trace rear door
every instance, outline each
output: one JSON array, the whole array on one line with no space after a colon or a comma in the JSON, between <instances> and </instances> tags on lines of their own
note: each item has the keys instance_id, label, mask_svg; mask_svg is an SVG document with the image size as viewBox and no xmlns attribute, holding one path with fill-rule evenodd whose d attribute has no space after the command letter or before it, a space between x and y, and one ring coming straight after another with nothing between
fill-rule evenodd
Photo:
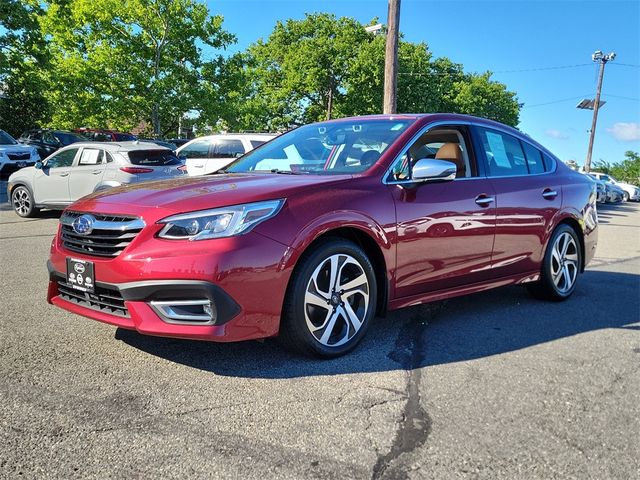
<instances>
[{"instance_id":1,"label":"rear door","mask_svg":"<svg viewBox=\"0 0 640 480\"><path fill-rule=\"evenodd\" d=\"M477 166L469 135L466 127L454 125L434 128L423 133L397 160L386 180L395 202L397 218L397 238L396 297L408 297L486 280L490 274L491 256L495 231L495 215L494 192L490 181L483 176ZM427 183L411 183L411 166L424 157L451 161L458 166L456 177L453 181Z\"/></svg>"},{"instance_id":2,"label":"rear door","mask_svg":"<svg viewBox=\"0 0 640 480\"><path fill-rule=\"evenodd\" d=\"M496 194L496 234L492 260L493 277L499 277L539 271L542 258L544 254L544 245L555 214L561 208L562 196L561 186L556 176L549 172L555 167L552 160L531 143L501 131L475 126L474 131L480 145L488 176Z\"/></svg>"},{"instance_id":3,"label":"rear door","mask_svg":"<svg viewBox=\"0 0 640 480\"><path fill-rule=\"evenodd\" d=\"M71 200L69 189L69 179L73 163L78 152L79 148L69 148L59 152L48 158L44 164L42 169L36 169L34 177L34 196L37 204L63 205L69 204Z\"/></svg>"},{"instance_id":4,"label":"rear door","mask_svg":"<svg viewBox=\"0 0 640 480\"><path fill-rule=\"evenodd\" d=\"M213 153L214 146L212 139L203 139L201 140L196 140L182 148L178 153L179 156L186 159L186 163L188 174L191 176L201 175L205 173L206 164Z\"/></svg>"},{"instance_id":5,"label":"rear door","mask_svg":"<svg viewBox=\"0 0 640 480\"><path fill-rule=\"evenodd\" d=\"M96 148L83 147L71 171L69 178L69 188L71 201L74 201L93 192L102 180L105 171L104 150Z\"/></svg>"}]
</instances>

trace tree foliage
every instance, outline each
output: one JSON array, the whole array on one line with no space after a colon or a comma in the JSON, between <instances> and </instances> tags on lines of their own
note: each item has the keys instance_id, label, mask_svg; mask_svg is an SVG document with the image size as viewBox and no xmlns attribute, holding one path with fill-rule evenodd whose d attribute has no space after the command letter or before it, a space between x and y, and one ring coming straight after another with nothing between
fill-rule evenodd
<instances>
[{"instance_id":1,"label":"tree foliage","mask_svg":"<svg viewBox=\"0 0 640 480\"><path fill-rule=\"evenodd\" d=\"M246 107L251 112L261 108L272 115L261 124L261 128L280 127L292 123L304 123L335 116L381 113L383 97L385 37L367 34L363 25L350 18L336 18L333 14L316 13L307 15L304 19L278 22L269 37L252 45L247 52L245 78L252 86ZM458 112L487 117L512 125L518 124L519 106L515 94L508 91L505 85L491 80L489 72L482 74L465 73L462 66L444 58L433 58L426 44L401 41L399 47L398 112Z\"/></svg>"},{"instance_id":2,"label":"tree foliage","mask_svg":"<svg viewBox=\"0 0 640 480\"><path fill-rule=\"evenodd\" d=\"M102 126L108 125L115 128L129 129L142 121L150 122L156 135L176 127L178 116L189 110L202 108L204 104L212 101L220 103L221 92L214 90L220 57L205 61L202 45L217 49L225 47L234 40L233 36L222 29L222 17L209 15L206 5L193 0L48 0L46 12L41 21L42 28L50 39L52 55L52 89L47 93L54 111L52 121L57 126L68 127L81 125Z\"/></svg>"},{"instance_id":3,"label":"tree foliage","mask_svg":"<svg viewBox=\"0 0 640 480\"><path fill-rule=\"evenodd\" d=\"M184 113L189 112L189 121L198 125L200 130L274 130L326 118L381 113L383 92L385 37L370 35L357 20L325 13L307 14L304 19L277 22L270 36L251 45L246 51L224 56L219 53L236 39L222 28L222 17L210 14L204 0L4 0L0 5L5 33L0 34L0 86L9 100L0 100L0 123L13 133L37 125L60 128L101 127L129 130L141 124L150 125L157 136L174 132ZM463 66L445 58L434 58L426 43L399 42L398 111L403 112L458 112L487 117L516 126L520 107L514 94L502 84L491 80L490 73L477 74L464 72Z\"/></svg>"},{"instance_id":4,"label":"tree foliage","mask_svg":"<svg viewBox=\"0 0 640 480\"><path fill-rule=\"evenodd\" d=\"M620 162L616 163L611 163L601 159L593 164L593 170L612 175L616 180L636 185L640 185L640 156L638 152L630 151L626 151L624 159Z\"/></svg>"},{"instance_id":5,"label":"tree foliage","mask_svg":"<svg viewBox=\"0 0 640 480\"><path fill-rule=\"evenodd\" d=\"M3 0L0 4L0 26L4 29L0 37L0 128L17 137L26 129L48 120L49 107L44 95L48 87L48 78L46 73L49 67L47 45L41 31L38 20L43 11L40 5L36 2L21 0Z\"/></svg>"}]
</instances>

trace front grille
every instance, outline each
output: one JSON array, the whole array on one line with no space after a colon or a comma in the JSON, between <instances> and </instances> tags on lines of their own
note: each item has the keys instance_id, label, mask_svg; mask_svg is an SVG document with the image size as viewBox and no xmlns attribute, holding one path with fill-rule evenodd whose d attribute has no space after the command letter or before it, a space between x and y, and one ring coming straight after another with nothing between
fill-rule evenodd
<instances>
[{"instance_id":1,"label":"front grille","mask_svg":"<svg viewBox=\"0 0 640 480\"><path fill-rule=\"evenodd\" d=\"M144 223L140 218L119 215L99 214L86 214L79 212L65 212L60 220L62 224L61 236L64 247L69 250L92 256L107 257L116 257L124 250L144 227ZM88 233L82 234L75 231L73 223L77 218L85 214L93 218L93 229Z\"/></svg>"},{"instance_id":2,"label":"front grille","mask_svg":"<svg viewBox=\"0 0 640 480\"><path fill-rule=\"evenodd\" d=\"M29 160L30 158L30 153L8 153L7 155L10 160L20 161L21 160Z\"/></svg>"},{"instance_id":3,"label":"front grille","mask_svg":"<svg viewBox=\"0 0 640 480\"><path fill-rule=\"evenodd\" d=\"M85 292L75 289L69 284L60 279L57 281L59 297L69 302L94 310L113 315L128 318L129 313L124 303L124 299L117 288L107 288L96 285L94 293Z\"/></svg>"}]
</instances>

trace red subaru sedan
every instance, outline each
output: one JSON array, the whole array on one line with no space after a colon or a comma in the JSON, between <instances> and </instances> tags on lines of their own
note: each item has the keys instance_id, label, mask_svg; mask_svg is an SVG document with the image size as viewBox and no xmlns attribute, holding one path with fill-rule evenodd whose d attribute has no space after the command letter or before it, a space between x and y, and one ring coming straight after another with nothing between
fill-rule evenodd
<instances>
[{"instance_id":1,"label":"red subaru sedan","mask_svg":"<svg viewBox=\"0 0 640 480\"><path fill-rule=\"evenodd\" d=\"M386 311L512 284L526 284L535 296L562 301L573 293L580 273L593 256L597 239L596 191L589 178L568 168L543 146L514 129L486 119L450 114L359 116L307 125L288 132L249 153L215 175L136 184L90 195L70 206L61 216L59 230L50 248L48 301L66 310L110 324L151 335L219 341L235 341L279 336L285 344L310 355L334 357L352 350L363 337L373 317Z\"/></svg>"}]
</instances>

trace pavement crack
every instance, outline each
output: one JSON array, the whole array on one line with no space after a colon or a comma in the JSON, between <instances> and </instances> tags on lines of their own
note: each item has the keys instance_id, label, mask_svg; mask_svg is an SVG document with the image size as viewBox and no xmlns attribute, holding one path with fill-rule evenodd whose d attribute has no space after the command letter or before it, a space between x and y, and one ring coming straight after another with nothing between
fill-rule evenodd
<instances>
[{"instance_id":1,"label":"pavement crack","mask_svg":"<svg viewBox=\"0 0 640 480\"><path fill-rule=\"evenodd\" d=\"M444 301L440 303L417 308L414 317L405 323L396 340L394 350L388 354L389 358L398 363L407 373L407 384L404 394L406 401L393 444L388 452L383 455L379 454L373 469L371 479L375 480L383 478L407 478L407 474L396 461L403 455L412 452L425 443L431 431L431 419L421 403L420 384L425 355L425 345L424 328L428 323L424 317L427 316L429 320L433 320L444 307Z\"/></svg>"}]
</instances>

